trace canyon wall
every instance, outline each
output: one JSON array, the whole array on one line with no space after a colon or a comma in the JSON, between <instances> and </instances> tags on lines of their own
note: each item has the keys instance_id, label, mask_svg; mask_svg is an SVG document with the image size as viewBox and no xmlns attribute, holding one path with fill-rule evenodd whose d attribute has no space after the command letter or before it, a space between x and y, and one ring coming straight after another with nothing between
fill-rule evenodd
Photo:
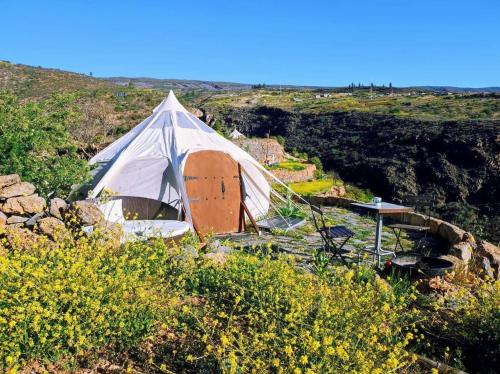
<instances>
[{"instance_id":1,"label":"canyon wall","mask_svg":"<svg viewBox=\"0 0 500 374\"><path fill-rule=\"evenodd\" d=\"M237 127L243 134L254 136L281 135L286 138L285 149L290 152L293 148L321 158L326 170L333 170L347 181L369 189L386 200L403 201L405 195L431 193L437 196L437 204L433 209L435 214L465 227L469 230L496 243L500 242L500 121L432 121L359 112L299 113L268 107L238 108L223 111L215 111L210 108L202 108L213 118L220 118L228 128Z\"/></svg>"}]
</instances>

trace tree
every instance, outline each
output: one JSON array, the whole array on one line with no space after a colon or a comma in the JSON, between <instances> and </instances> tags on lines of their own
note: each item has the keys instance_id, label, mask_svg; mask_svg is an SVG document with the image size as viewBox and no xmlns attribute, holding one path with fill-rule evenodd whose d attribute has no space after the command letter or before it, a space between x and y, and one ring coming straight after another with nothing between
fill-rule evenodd
<instances>
[{"instance_id":1,"label":"tree","mask_svg":"<svg viewBox=\"0 0 500 374\"><path fill-rule=\"evenodd\" d=\"M34 183L40 195L47 196L51 191L64 198L69 193L72 185L84 182L89 176L89 169L86 161L79 156L77 146L69 134L68 129L71 124L80 119L81 114L73 103L77 97L73 94L57 94L47 99L38 102L22 103L12 94L0 91L0 174L19 174L22 179Z\"/></svg>"},{"instance_id":2,"label":"tree","mask_svg":"<svg viewBox=\"0 0 500 374\"><path fill-rule=\"evenodd\" d=\"M81 119L75 122L68 127L68 131L80 146L82 151L89 157L94 155L88 153L96 149L96 144L105 143L105 138L111 134L112 134L115 127L112 118L113 109L110 104L100 101L91 101L81 104Z\"/></svg>"}]
</instances>

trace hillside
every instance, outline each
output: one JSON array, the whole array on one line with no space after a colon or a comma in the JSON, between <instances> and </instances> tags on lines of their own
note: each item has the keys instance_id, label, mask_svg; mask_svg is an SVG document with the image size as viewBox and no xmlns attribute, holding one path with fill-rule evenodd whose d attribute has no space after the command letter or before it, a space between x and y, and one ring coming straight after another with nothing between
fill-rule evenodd
<instances>
[{"instance_id":1,"label":"hillside","mask_svg":"<svg viewBox=\"0 0 500 374\"><path fill-rule=\"evenodd\" d=\"M14 91L20 98L28 98L45 97L56 92L66 92L78 90L97 89L108 89L113 86L108 82L90 77L86 75L55 69L44 68L18 64L14 64L4 61L0 61L0 90L9 90Z\"/></svg>"},{"instance_id":2,"label":"hillside","mask_svg":"<svg viewBox=\"0 0 500 374\"><path fill-rule=\"evenodd\" d=\"M339 111L355 111L431 120L470 119L490 120L500 118L500 95L495 93L469 94L458 93L433 94L428 91L413 89L394 89L379 87L372 89L368 87L352 88L329 90L271 90L267 89L255 90L233 93L222 93L206 95L199 102L208 107L223 111L229 109L262 106L272 107L294 112L315 114Z\"/></svg>"}]
</instances>

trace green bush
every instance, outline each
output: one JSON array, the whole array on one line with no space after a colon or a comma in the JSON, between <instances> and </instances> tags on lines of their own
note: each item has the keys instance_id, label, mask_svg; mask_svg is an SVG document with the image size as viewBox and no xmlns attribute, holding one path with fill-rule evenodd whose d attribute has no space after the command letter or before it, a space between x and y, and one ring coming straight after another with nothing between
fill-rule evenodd
<instances>
[{"instance_id":1,"label":"green bush","mask_svg":"<svg viewBox=\"0 0 500 374\"><path fill-rule=\"evenodd\" d=\"M58 196L66 196L70 190L72 185L83 182L88 176L88 165L78 154L76 145L68 134L68 127L75 121L79 121L80 112L70 104L75 100L75 96L70 94L62 95L57 95L42 101L23 104L14 96L6 92L0 92L0 174L18 173L24 181L33 182L42 196L54 191Z\"/></svg>"},{"instance_id":2,"label":"green bush","mask_svg":"<svg viewBox=\"0 0 500 374\"><path fill-rule=\"evenodd\" d=\"M33 360L55 362L63 360L70 362L88 355L103 347L121 349L130 349L156 329L158 321L163 319L169 309L170 290L178 279L177 275L186 267L189 261L178 256L179 249L167 247L161 240L147 244L138 242L130 243L113 251L100 240L82 238L76 243L62 243L58 245L42 242L36 244L31 252L20 251L15 248L5 256L0 256L0 368L17 367Z\"/></svg>"},{"instance_id":3,"label":"green bush","mask_svg":"<svg viewBox=\"0 0 500 374\"><path fill-rule=\"evenodd\" d=\"M323 278L298 270L284 256L274 260L267 256L261 257L236 253L223 265L205 264L198 268L188 282L188 292L203 300L203 307L186 306L179 318L178 338L183 344L179 360L190 363L193 370L202 371L208 369L219 372L333 372L387 372L408 365L410 359L404 349L413 335L404 331L411 325L412 312L407 310L406 300L396 299L386 285L372 277L367 281L358 281L358 270L347 270L339 269L328 277Z\"/></svg>"}]
</instances>

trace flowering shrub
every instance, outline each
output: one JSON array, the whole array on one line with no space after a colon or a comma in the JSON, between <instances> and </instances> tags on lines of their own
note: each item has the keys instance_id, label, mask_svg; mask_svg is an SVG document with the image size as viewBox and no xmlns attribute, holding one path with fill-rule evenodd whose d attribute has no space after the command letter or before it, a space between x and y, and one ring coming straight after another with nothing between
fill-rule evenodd
<instances>
[{"instance_id":1,"label":"flowering shrub","mask_svg":"<svg viewBox=\"0 0 500 374\"><path fill-rule=\"evenodd\" d=\"M401 368L411 361L403 349L412 338L412 332L405 332L411 328L412 312L407 310L405 300L397 300L385 283L373 280L364 282L358 280L360 270L339 270L328 279L323 278L298 270L284 258L273 260L269 257L260 258L250 255L238 254L230 257L224 266L206 263L197 269L187 282L188 292L203 299L203 307L186 305L179 316L178 333L185 345L181 350L182 361L190 362L197 371L207 367L228 372L265 372L269 371L286 372L385 372Z\"/></svg>"},{"instance_id":2,"label":"flowering shrub","mask_svg":"<svg viewBox=\"0 0 500 374\"><path fill-rule=\"evenodd\" d=\"M449 362L454 366L466 369L469 372L495 372L500 363L500 281L489 280L485 281L471 275L463 279L456 279L458 274L454 273L444 278L454 286L448 292L441 296L434 295L427 314L422 331L429 333L429 338L423 350L427 356L435 356L442 361ZM429 339L435 340L430 344Z\"/></svg>"},{"instance_id":3,"label":"flowering shrub","mask_svg":"<svg viewBox=\"0 0 500 374\"><path fill-rule=\"evenodd\" d=\"M178 264L173 259L176 249L167 247L160 241L147 245L143 243L128 244L115 253L111 253L99 245L99 241L81 237L75 244L63 243L57 245L41 242L35 245L31 252L12 251L0 257L0 368L15 367L31 360L58 361L64 358L77 358L101 347L112 346L128 348L133 346L142 338L153 331L157 320L168 312L165 307L167 299L174 294L169 293L164 281L170 274L169 269ZM175 266L172 271L178 271L179 267Z\"/></svg>"},{"instance_id":4,"label":"flowering shrub","mask_svg":"<svg viewBox=\"0 0 500 374\"><path fill-rule=\"evenodd\" d=\"M410 348L420 349L426 345L414 324L419 324L422 328L435 327L444 335L468 346L481 346L485 340L492 347L484 357L491 360L498 344L500 291L499 283L487 282L461 287L433 302L428 315L412 308L420 303L413 287L392 287L366 267L324 269L319 276L297 268L294 259L283 255L271 256L238 252L230 255L207 258L197 254L193 240L170 247L160 240L130 243L117 247L104 245L99 235L88 237L78 234L76 239L57 244L46 241L38 242L30 249L9 248L0 251L0 370L18 369L30 362L57 362L65 369L91 362L96 355L111 357L118 352L133 358L134 365L146 371L263 372L343 372L378 373L403 370L414 361Z\"/></svg>"}]
</instances>

